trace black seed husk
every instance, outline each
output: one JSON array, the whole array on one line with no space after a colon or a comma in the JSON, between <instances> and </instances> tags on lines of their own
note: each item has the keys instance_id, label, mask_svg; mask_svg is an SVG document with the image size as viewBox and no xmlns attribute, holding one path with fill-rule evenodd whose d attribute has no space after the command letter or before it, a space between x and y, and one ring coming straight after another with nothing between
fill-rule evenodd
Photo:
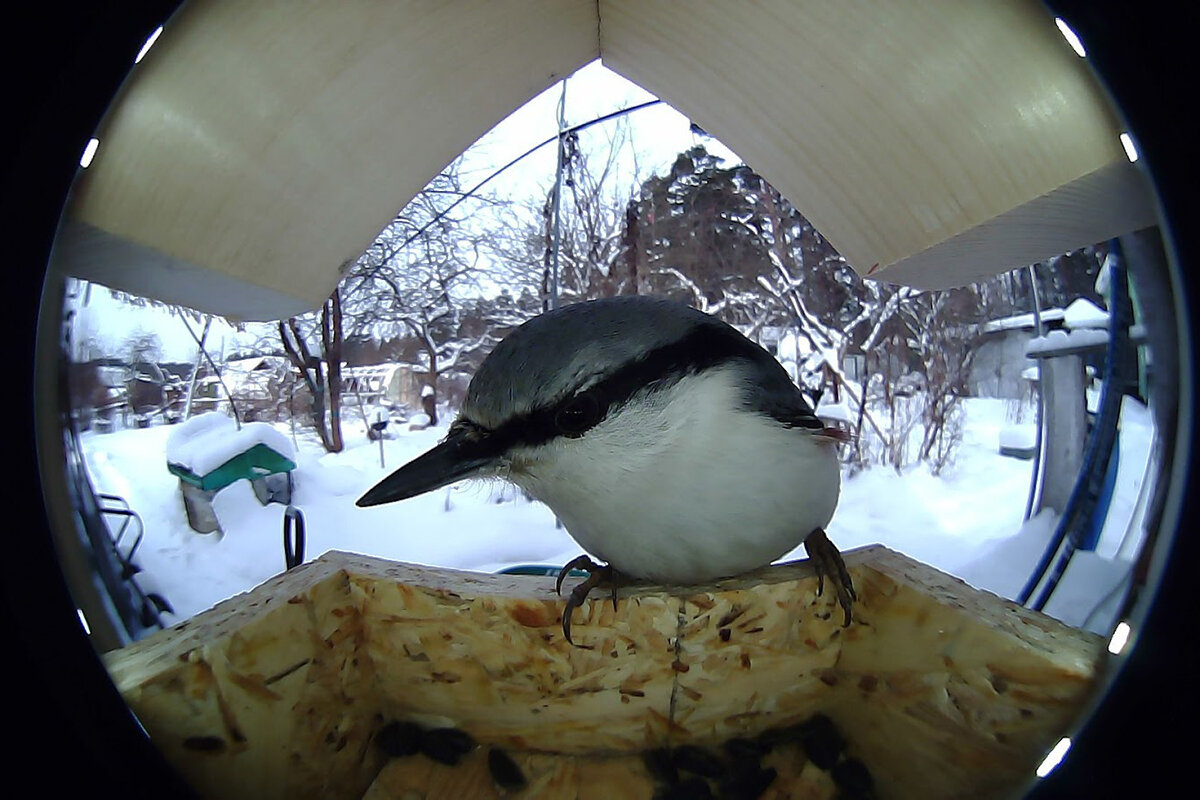
<instances>
[{"instance_id":1,"label":"black seed husk","mask_svg":"<svg viewBox=\"0 0 1200 800\"><path fill-rule=\"evenodd\" d=\"M672 785L680 780L670 752L665 747L646 751L643 755L643 760L653 779L658 783Z\"/></svg>"},{"instance_id":2,"label":"black seed husk","mask_svg":"<svg viewBox=\"0 0 1200 800\"><path fill-rule=\"evenodd\" d=\"M216 736L195 736L184 739L183 746L187 749L195 751L215 753L224 751L226 747L226 743L223 738Z\"/></svg>"},{"instance_id":3,"label":"black seed husk","mask_svg":"<svg viewBox=\"0 0 1200 800\"><path fill-rule=\"evenodd\" d=\"M831 771L831 776L837 786L842 789L853 794L860 795L868 793L873 787L873 779L866 767L860 760L853 758L847 758L835 765Z\"/></svg>"},{"instance_id":4,"label":"black seed husk","mask_svg":"<svg viewBox=\"0 0 1200 800\"><path fill-rule=\"evenodd\" d=\"M472 737L464 731L452 728L432 729L426 733L421 745L421 752L437 762L449 765L456 765L460 758L475 747L475 743Z\"/></svg>"},{"instance_id":5,"label":"black seed husk","mask_svg":"<svg viewBox=\"0 0 1200 800\"><path fill-rule=\"evenodd\" d=\"M846 747L846 742L828 717L822 714L817 714L799 726L799 741L811 761L820 769L829 770L836 764L839 757Z\"/></svg>"},{"instance_id":6,"label":"black seed husk","mask_svg":"<svg viewBox=\"0 0 1200 800\"><path fill-rule=\"evenodd\" d=\"M761 742L743 738L734 738L723 743L723 748L730 759L735 765L744 764L757 766L762 757L771 749Z\"/></svg>"},{"instance_id":7,"label":"black seed husk","mask_svg":"<svg viewBox=\"0 0 1200 800\"><path fill-rule=\"evenodd\" d=\"M766 729L756 737L755 742L768 752L781 744L800 741L803 723L793 725Z\"/></svg>"},{"instance_id":8,"label":"black seed husk","mask_svg":"<svg viewBox=\"0 0 1200 800\"><path fill-rule=\"evenodd\" d=\"M757 800L777 777L777 771L772 767L737 772L720 781L719 786L721 797L727 800Z\"/></svg>"},{"instance_id":9,"label":"black seed husk","mask_svg":"<svg viewBox=\"0 0 1200 800\"><path fill-rule=\"evenodd\" d=\"M717 756L701 747L693 745L683 745L671 750L671 760L677 769L708 778L718 778L725 774L726 770L724 765Z\"/></svg>"},{"instance_id":10,"label":"black seed husk","mask_svg":"<svg viewBox=\"0 0 1200 800\"><path fill-rule=\"evenodd\" d=\"M705 780L698 776L691 776L677 783L662 787L654 794L654 800L711 800L714 796L711 788Z\"/></svg>"},{"instance_id":11,"label":"black seed husk","mask_svg":"<svg viewBox=\"0 0 1200 800\"><path fill-rule=\"evenodd\" d=\"M401 757L411 755L419 752L424 732L420 726L414 723L405 721L393 721L382 727L377 733L375 739L376 744L384 754L390 757Z\"/></svg>"},{"instance_id":12,"label":"black seed husk","mask_svg":"<svg viewBox=\"0 0 1200 800\"><path fill-rule=\"evenodd\" d=\"M488 753L488 765L492 778L499 787L506 789L519 789L525 786L527 781L519 765L503 749L492 747Z\"/></svg>"}]
</instances>

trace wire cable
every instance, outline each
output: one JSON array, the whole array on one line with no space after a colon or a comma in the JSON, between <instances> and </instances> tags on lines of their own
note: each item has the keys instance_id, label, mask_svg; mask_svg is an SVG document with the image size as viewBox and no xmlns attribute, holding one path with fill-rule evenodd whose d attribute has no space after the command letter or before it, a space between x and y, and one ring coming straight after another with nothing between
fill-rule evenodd
<instances>
[{"instance_id":1,"label":"wire cable","mask_svg":"<svg viewBox=\"0 0 1200 800\"><path fill-rule=\"evenodd\" d=\"M543 147L560 140L560 138L612 119L663 103L663 100L654 100L621 109L560 131L553 136L530 148L501 167L467 191L445 209L437 214L394 250L400 251L448 214L457 206L472 196L488 183L513 166Z\"/></svg>"}]
</instances>

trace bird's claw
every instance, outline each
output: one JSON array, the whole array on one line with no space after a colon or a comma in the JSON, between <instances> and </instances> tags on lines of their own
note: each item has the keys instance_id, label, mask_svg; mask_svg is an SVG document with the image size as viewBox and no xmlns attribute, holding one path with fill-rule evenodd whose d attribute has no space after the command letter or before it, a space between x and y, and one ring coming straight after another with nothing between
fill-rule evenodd
<instances>
[{"instance_id":1,"label":"bird's claw","mask_svg":"<svg viewBox=\"0 0 1200 800\"><path fill-rule=\"evenodd\" d=\"M577 569L593 573L604 569L604 566L597 563L584 553L573 559L564 566L557 575L555 588L557 594L561 596L561 588L563 582L570 572Z\"/></svg>"},{"instance_id":2,"label":"bird's claw","mask_svg":"<svg viewBox=\"0 0 1200 800\"><path fill-rule=\"evenodd\" d=\"M836 591L838 601L844 612L843 628L849 626L852 620L851 606L858 599L851 579L841 554L828 538L823 529L815 528L804 541L807 554L815 565L818 579L818 595L823 594L824 580L828 575Z\"/></svg>"},{"instance_id":3,"label":"bird's claw","mask_svg":"<svg viewBox=\"0 0 1200 800\"><path fill-rule=\"evenodd\" d=\"M617 610L617 600L615 574L611 566L598 564L584 554L571 561L563 567L556 579L556 593L561 595L561 588L564 578L574 569L581 569L590 573L588 578L572 589L565 604L562 621L562 628L567 642L573 645L570 632L572 615L575 609L580 607L592 589L606 580L610 583L610 594L614 610Z\"/></svg>"}]
</instances>

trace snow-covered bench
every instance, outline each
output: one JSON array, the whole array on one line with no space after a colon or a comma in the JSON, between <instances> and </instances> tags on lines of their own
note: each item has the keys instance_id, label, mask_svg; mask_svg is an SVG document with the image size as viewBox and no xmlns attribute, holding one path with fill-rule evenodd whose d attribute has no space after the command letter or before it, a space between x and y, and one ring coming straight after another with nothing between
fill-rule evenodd
<instances>
[{"instance_id":1,"label":"snow-covered bench","mask_svg":"<svg viewBox=\"0 0 1200 800\"><path fill-rule=\"evenodd\" d=\"M265 422L244 423L238 428L234 420L219 413L207 413L196 416L172 430L166 445L167 469L178 477L190 526L196 531L206 533L218 530L219 525L210 502L218 491L239 480L249 480L258 499L264 505L270 502L290 503L292 487L291 471L296 467L294 448L286 436Z\"/></svg>"}]
</instances>

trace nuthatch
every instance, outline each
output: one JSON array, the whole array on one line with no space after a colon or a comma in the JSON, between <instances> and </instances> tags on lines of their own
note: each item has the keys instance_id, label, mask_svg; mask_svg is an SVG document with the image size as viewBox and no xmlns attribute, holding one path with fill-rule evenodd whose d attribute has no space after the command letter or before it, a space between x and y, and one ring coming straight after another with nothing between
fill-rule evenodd
<instances>
[{"instance_id":1,"label":"nuthatch","mask_svg":"<svg viewBox=\"0 0 1200 800\"><path fill-rule=\"evenodd\" d=\"M673 584L695 583L740 574L771 563L803 542L818 569L821 589L826 575L833 583L848 626L856 596L841 556L823 532L833 515L841 486L836 444L847 436L822 422L780 364L769 353L723 321L684 305L640 295L579 303L542 314L518 327L488 355L471 381L460 413L441 443L391 474L357 501L363 507L406 499L465 478L498 476L517 485L551 508L583 549L607 565L582 556L564 567L557 586L571 569L582 566L592 573L571 595L563 616L563 629L569 642L571 614L597 583L619 577Z\"/></svg>"}]
</instances>

